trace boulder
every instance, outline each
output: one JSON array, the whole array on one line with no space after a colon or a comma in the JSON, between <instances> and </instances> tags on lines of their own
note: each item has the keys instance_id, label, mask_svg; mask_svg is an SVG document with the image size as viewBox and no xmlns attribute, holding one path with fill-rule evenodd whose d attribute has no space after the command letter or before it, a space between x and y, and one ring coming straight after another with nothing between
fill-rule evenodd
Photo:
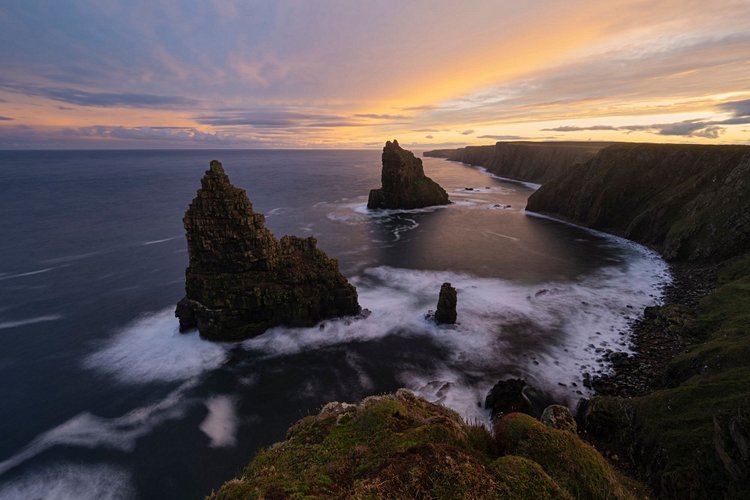
<instances>
[{"instance_id":1,"label":"boulder","mask_svg":"<svg viewBox=\"0 0 750 500\"><path fill-rule=\"evenodd\" d=\"M577 424L573 416L568 408L561 405L554 404L545 408L541 416L540 421L549 427L574 433L577 433Z\"/></svg>"},{"instance_id":2,"label":"boulder","mask_svg":"<svg viewBox=\"0 0 750 500\"><path fill-rule=\"evenodd\" d=\"M485 408L491 410L491 415L493 421L508 413L517 412L529 414L533 414L533 408L528 398L524 395L523 390L527 385L525 381L521 379L508 379L497 382L487 395L485 401Z\"/></svg>"},{"instance_id":3,"label":"boulder","mask_svg":"<svg viewBox=\"0 0 750 500\"><path fill-rule=\"evenodd\" d=\"M386 142L382 155L381 188L370 190L367 209L410 209L426 207L436 205L445 205L450 203L447 193L442 187L425 175L421 159L415 157L411 152L401 148L396 140Z\"/></svg>"},{"instance_id":4,"label":"boulder","mask_svg":"<svg viewBox=\"0 0 750 500\"><path fill-rule=\"evenodd\" d=\"M187 238L189 265L186 271L186 296L177 304L176 315L180 321L180 331L197 328L202 337L212 340L239 340L261 334L267 329L277 325L310 326L323 319L360 313L356 290L339 271L338 263L316 247L316 239L285 236L278 241L266 227L264 215L255 212L244 190L232 185L220 162L212 161L201 182L201 186L183 218Z\"/></svg>"},{"instance_id":5,"label":"boulder","mask_svg":"<svg viewBox=\"0 0 750 500\"><path fill-rule=\"evenodd\" d=\"M456 307L457 305L457 291L450 283L446 282L442 284L439 296L435 318L436 322L440 324L455 324L457 317Z\"/></svg>"}]
</instances>

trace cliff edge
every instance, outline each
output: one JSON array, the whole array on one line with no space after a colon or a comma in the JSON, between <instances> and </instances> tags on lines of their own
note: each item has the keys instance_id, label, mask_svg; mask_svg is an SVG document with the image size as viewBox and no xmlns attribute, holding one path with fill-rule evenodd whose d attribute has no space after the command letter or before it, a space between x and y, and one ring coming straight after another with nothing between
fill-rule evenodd
<instances>
[{"instance_id":1,"label":"cliff edge","mask_svg":"<svg viewBox=\"0 0 750 500\"><path fill-rule=\"evenodd\" d=\"M212 340L238 340L258 335L276 325L310 326L325 318L357 314L360 310L356 290L339 271L338 263L316 247L316 239L285 236L278 241L266 227L264 215L255 212L244 190L232 185L219 162L213 160L201 181L201 186L183 218L188 245L189 265L186 271L186 297L179 302L176 309L181 331L197 328L203 337Z\"/></svg>"},{"instance_id":2,"label":"cliff edge","mask_svg":"<svg viewBox=\"0 0 750 500\"><path fill-rule=\"evenodd\" d=\"M400 147L399 143L395 140L386 142L382 155L382 171L381 176L382 188L370 190L367 209L409 209L420 208L437 205L445 205L450 203L447 193L441 186L425 175L421 159L415 157L411 152Z\"/></svg>"},{"instance_id":3,"label":"cliff edge","mask_svg":"<svg viewBox=\"0 0 750 500\"><path fill-rule=\"evenodd\" d=\"M602 149L612 144L603 142L499 142L494 145L482 146L468 146L463 148L428 151L423 156L444 158L454 161L459 161L470 165L484 167L491 173L502 177L534 183L541 183L567 172L575 165L591 159Z\"/></svg>"},{"instance_id":4,"label":"cliff edge","mask_svg":"<svg viewBox=\"0 0 750 500\"><path fill-rule=\"evenodd\" d=\"M549 180L528 199L527 210L552 215L594 228L613 233L658 249L667 260L718 261L737 255L750 248L750 147L654 144L617 144L604 149L587 162Z\"/></svg>"}]
</instances>

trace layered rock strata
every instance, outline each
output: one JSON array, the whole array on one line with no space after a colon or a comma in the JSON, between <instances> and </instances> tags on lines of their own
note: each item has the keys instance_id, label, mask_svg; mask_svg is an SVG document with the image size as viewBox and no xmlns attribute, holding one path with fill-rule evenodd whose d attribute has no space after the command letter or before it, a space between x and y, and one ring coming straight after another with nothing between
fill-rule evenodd
<instances>
[{"instance_id":1,"label":"layered rock strata","mask_svg":"<svg viewBox=\"0 0 750 500\"><path fill-rule=\"evenodd\" d=\"M197 328L202 337L213 340L238 340L258 335L276 325L311 326L322 319L357 314L360 310L356 290L339 271L338 263L316 247L316 239L285 236L278 240L265 226L265 216L254 212L245 190L232 186L219 161L212 161L201 182L201 186L183 218L188 243L189 265L186 271L186 296L178 303L176 311L181 331Z\"/></svg>"},{"instance_id":2,"label":"layered rock strata","mask_svg":"<svg viewBox=\"0 0 750 500\"><path fill-rule=\"evenodd\" d=\"M447 193L441 186L425 175L421 159L415 157L411 152L400 147L399 143L395 140L386 142L382 155L381 188L370 190L367 209L409 209L420 208L437 205L445 205L450 203Z\"/></svg>"}]
</instances>

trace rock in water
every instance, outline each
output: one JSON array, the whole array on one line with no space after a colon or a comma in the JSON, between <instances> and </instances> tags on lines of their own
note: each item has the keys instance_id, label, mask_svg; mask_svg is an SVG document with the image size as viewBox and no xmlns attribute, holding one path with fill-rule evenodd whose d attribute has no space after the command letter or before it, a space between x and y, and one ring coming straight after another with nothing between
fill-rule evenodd
<instances>
[{"instance_id":1,"label":"rock in water","mask_svg":"<svg viewBox=\"0 0 750 500\"><path fill-rule=\"evenodd\" d=\"M421 159L417 158L409 151L402 149L396 140L386 142L382 155L382 172L381 176L382 188L370 190L367 209L411 209L437 205L445 205L450 203L448 196L444 189L430 178L425 176Z\"/></svg>"},{"instance_id":2,"label":"rock in water","mask_svg":"<svg viewBox=\"0 0 750 500\"><path fill-rule=\"evenodd\" d=\"M360 313L356 290L339 271L338 263L316 247L316 239L285 236L278 240L265 226L265 216L254 212L245 190L232 186L219 161L212 161L201 182L201 186L183 218L188 243L189 265L186 271L186 296L177 304L176 315L179 319L181 332L197 327L202 337L212 340L238 340L258 335L276 325L310 326L323 319Z\"/></svg>"},{"instance_id":3,"label":"rock in water","mask_svg":"<svg viewBox=\"0 0 750 500\"><path fill-rule=\"evenodd\" d=\"M457 305L457 290L449 283L447 282L442 284L439 296L435 318L436 322L442 324L455 324L457 317L456 307Z\"/></svg>"}]
</instances>

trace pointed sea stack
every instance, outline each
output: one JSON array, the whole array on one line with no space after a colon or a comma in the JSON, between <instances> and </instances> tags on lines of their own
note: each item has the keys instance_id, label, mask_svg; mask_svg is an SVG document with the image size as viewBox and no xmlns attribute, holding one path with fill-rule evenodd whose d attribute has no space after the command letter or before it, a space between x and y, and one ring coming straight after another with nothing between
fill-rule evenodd
<instances>
[{"instance_id":1,"label":"pointed sea stack","mask_svg":"<svg viewBox=\"0 0 750 500\"><path fill-rule=\"evenodd\" d=\"M436 322L440 324L455 324L457 319L457 314L456 310L457 302L457 291L450 283L446 282L442 284L439 296L435 318Z\"/></svg>"},{"instance_id":2,"label":"pointed sea stack","mask_svg":"<svg viewBox=\"0 0 750 500\"><path fill-rule=\"evenodd\" d=\"M202 337L212 340L238 340L259 335L267 329L277 325L310 326L323 319L358 314L360 310L356 290L339 271L338 263L316 247L316 239L285 236L279 241L266 227L264 215L255 213L245 191L232 185L219 162L212 161L201 182L201 186L183 218L188 243L189 265L186 271L186 296L177 304L176 315L180 321L180 332L197 328Z\"/></svg>"},{"instance_id":3,"label":"pointed sea stack","mask_svg":"<svg viewBox=\"0 0 750 500\"><path fill-rule=\"evenodd\" d=\"M386 142L382 155L382 172L381 176L382 188L370 190L367 209L410 209L426 207L436 205L445 205L450 203L448 196L444 189L438 184L425 175L421 159L415 157L411 152L401 148L396 140Z\"/></svg>"}]
</instances>

